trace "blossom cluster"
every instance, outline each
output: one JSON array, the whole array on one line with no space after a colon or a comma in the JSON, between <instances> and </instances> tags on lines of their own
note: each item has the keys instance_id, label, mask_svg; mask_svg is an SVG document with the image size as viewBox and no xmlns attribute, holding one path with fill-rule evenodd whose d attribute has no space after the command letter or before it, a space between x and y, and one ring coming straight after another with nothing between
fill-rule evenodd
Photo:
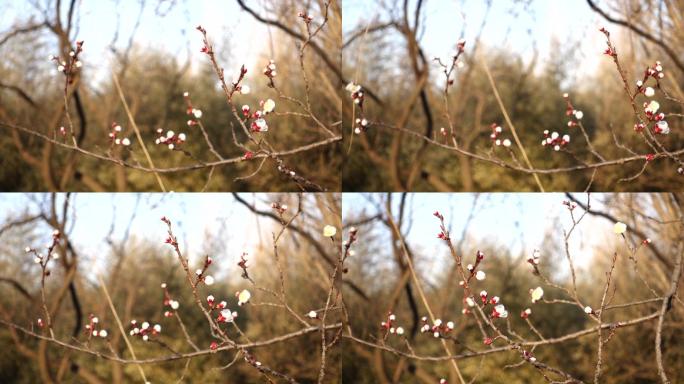
<instances>
[{"instance_id":1,"label":"blossom cluster","mask_svg":"<svg viewBox=\"0 0 684 384\"><path fill-rule=\"evenodd\" d=\"M568 93L564 93L563 96L566 102L566 110L565 114L571 118L567 123L568 127L574 127L580 124L580 122L583 118L584 114L581 110L576 110L573 105Z\"/></svg>"},{"instance_id":2,"label":"blossom cluster","mask_svg":"<svg viewBox=\"0 0 684 384\"><path fill-rule=\"evenodd\" d=\"M644 112L649 122L653 122L654 124L652 128L653 133L666 135L670 133L670 129L663 112L658 112L660 105L657 101L653 100L649 102L644 102L643 104ZM642 123L637 123L635 126L635 131L640 132L644 130L646 126Z\"/></svg>"},{"instance_id":3,"label":"blossom cluster","mask_svg":"<svg viewBox=\"0 0 684 384\"><path fill-rule=\"evenodd\" d=\"M512 143L510 139L505 139L501 140L499 137L502 132L503 132L503 128L499 125L493 122L490 126L492 132L490 135L490 140L491 138L493 144L497 146L501 146L502 145L505 147L510 147Z\"/></svg>"},{"instance_id":4,"label":"blossom cluster","mask_svg":"<svg viewBox=\"0 0 684 384\"><path fill-rule=\"evenodd\" d=\"M484 259L485 255L482 251L478 250L476 254L475 264L467 264L466 268L470 274L467 278L468 283L473 277L477 280L481 281L485 280L486 276L485 272L481 270L477 270L482 260ZM460 286L465 286L466 281L461 280L459 283Z\"/></svg>"},{"instance_id":5,"label":"blossom cluster","mask_svg":"<svg viewBox=\"0 0 684 384\"><path fill-rule=\"evenodd\" d=\"M218 311L218 315L216 315L216 321L219 323L230 323L234 321L234 319L238 317L238 313L227 308L227 301L223 300L217 303L213 295L208 295L206 299L207 303L209 307L210 311Z\"/></svg>"},{"instance_id":6,"label":"blossom cluster","mask_svg":"<svg viewBox=\"0 0 684 384\"><path fill-rule=\"evenodd\" d=\"M387 333L392 334L396 334L400 336L404 334L404 330L403 327L395 325L396 319L396 315L390 311L387 316L386 320L381 322L381 328Z\"/></svg>"},{"instance_id":7,"label":"blossom cluster","mask_svg":"<svg viewBox=\"0 0 684 384\"><path fill-rule=\"evenodd\" d=\"M644 70L644 74L642 80L637 80L636 84L637 88L637 92L642 93L647 97L653 97L655 94L655 90L649 86L645 86L649 79L653 78L658 85L660 79L663 79L665 76L662 65L660 61L656 61L654 64L648 67Z\"/></svg>"},{"instance_id":8,"label":"blossom cluster","mask_svg":"<svg viewBox=\"0 0 684 384\"><path fill-rule=\"evenodd\" d=\"M559 133L554 131L550 134L548 130L544 130L543 135L544 137L542 141L541 145L551 147L556 151L558 151L566 146L570 141L570 137L567 133L561 137Z\"/></svg>"},{"instance_id":9,"label":"blossom cluster","mask_svg":"<svg viewBox=\"0 0 684 384\"><path fill-rule=\"evenodd\" d=\"M249 105L245 104L241 108L245 122L251 119L250 130L253 132L267 132L269 128L267 123L265 119L265 116L273 112L275 108L275 102L271 98L266 100L261 100L259 103L260 109L253 112L252 111Z\"/></svg>"},{"instance_id":10,"label":"blossom cluster","mask_svg":"<svg viewBox=\"0 0 684 384\"><path fill-rule=\"evenodd\" d=\"M269 79L273 79L277 75L275 62L271 59L264 69L263 71L264 75L268 77Z\"/></svg>"},{"instance_id":11,"label":"blossom cluster","mask_svg":"<svg viewBox=\"0 0 684 384\"><path fill-rule=\"evenodd\" d=\"M76 74L80 69L83 65L79 58L79 57L83 50L82 48L84 41L77 41L75 50L69 51L69 57L68 61L61 60L56 56L52 55L48 58L57 64L57 71L65 74L68 84L72 84L74 80Z\"/></svg>"},{"instance_id":12,"label":"blossom cluster","mask_svg":"<svg viewBox=\"0 0 684 384\"><path fill-rule=\"evenodd\" d=\"M105 329L97 329L99 322L99 318L90 313L89 318L89 323L85 325L85 333L90 336L95 337L106 338L108 335L108 331Z\"/></svg>"},{"instance_id":13,"label":"blossom cluster","mask_svg":"<svg viewBox=\"0 0 684 384\"><path fill-rule=\"evenodd\" d=\"M58 253L54 252L54 249L58 243L61 237L61 232L58 230L54 230L52 233L52 242L45 245L47 252L46 256L39 252L34 248L28 246L25 248L25 252L34 256L33 260L35 264L40 264L44 268L46 267L49 260L56 260L60 257ZM44 273L49 274L49 272L47 271Z\"/></svg>"},{"instance_id":14,"label":"blossom cluster","mask_svg":"<svg viewBox=\"0 0 684 384\"><path fill-rule=\"evenodd\" d=\"M421 333L426 333L431 332L435 338L445 337L454 329L455 325L453 321L449 321L445 323L439 318L434 320L431 326L427 317L422 317L421 321L423 325L422 325L420 329Z\"/></svg>"},{"instance_id":15,"label":"blossom cluster","mask_svg":"<svg viewBox=\"0 0 684 384\"><path fill-rule=\"evenodd\" d=\"M662 65L660 61L656 61L653 65L647 67L644 71L643 78L636 81L636 94L642 94L648 98L655 96L655 88L646 85L649 79L653 78L659 88L659 80L665 77ZM649 122L654 124L651 129L654 134L668 135L670 131L670 127L665 119L665 113L659 112L660 104L654 100L643 103L644 112ZM610 56L617 61L617 53L612 45L610 41L610 33L604 28L599 29L607 38L607 47L604 53ZM634 126L634 130L639 133L644 131L648 125L638 121Z\"/></svg>"},{"instance_id":16,"label":"blossom cluster","mask_svg":"<svg viewBox=\"0 0 684 384\"><path fill-rule=\"evenodd\" d=\"M175 149L186 141L186 133L176 133L172 130L167 130L165 134L162 128L158 128L156 131L158 135L157 139L155 140L155 144L159 145L160 144L167 145L170 150L174 150Z\"/></svg>"},{"instance_id":17,"label":"blossom cluster","mask_svg":"<svg viewBox=\"0 0 684 384\"><path fill-rule=\"evenodd\" d=\"M351 82L346 85L345 89L350 93L350 96L354 103L360 106L361 108L363 105L364 97L364 93L362 88L360 85L353 82Z\"/></svg>"},{"instance_id":18,"label":"blossom cluster","mask_svg":"<svg viewBox=\"0 0 684 384\"><path fill-rule=\"evenodd\" d=\"M356 135L360 134L366 131L370 125L369 119L365 118L363 110L364 94L362 87L354 82L351 82L346 85L345 89L350 93L350 96L354 104L358 106L360 110L359 117L355 119L354 124L353 130Z\"/></svg>"},{"instance_id":19,"label":"blossom cluster","mask_svg":"<svg viewBox=\"0 0 684 384\"><path fill-rule=\"evenodd\" d=\"M161 324L156 324L152 326L148 321L144 321L139 326L137 320L133 319L130 323L129 336L140 337L144 341L148 341L151 337L159 335L161 332Z\"/></svg>"},{"instance_id":20,"label":"blossom cluster","mask_svg":"<svg viewBox=\"0 0 684 384\"><path fill-rule=\"evenodd\" d=\"M493 306L491 314L490 312L490 317L495 318L504 318L508 317L508 312L503 304L501 304L499 296L490 296L486 290L482 290L479 295L482 303L483 308L489 305ZM466 300L469 306L474 306L475 304L472 298L467 298L471 301Z\"/></svg>"},{"instance_id":21,"label":"blossom cluster","mask_svg":"<svg viewBox=\"0 0 684 384\"><path fill-rule=\"evenodd\" d=\"M164 317L172 317L174 313L179 307L179 301L173 300L168 291L166 283L161 283L161 287L164 291L164 297L163 304L165 308Z\"/></svg>"},{"instance_id":22,"label":"blossom cluster","mask_svg":"<svg viewBox=\"0 0 684 384\"><path fill-rule=\"evenodd\" d=\"M110 141L115 145L121 145L126 147L130 145L131 143L130 139L127 137L120 138L119 136L123 130L121 126L117 122L113 122L111 126L111 130L109 134Z\"/></svg>"},{"instance_id":23,"label":"blossom cluster","mask_svg":"<svg viewBox=\"0 0 684 384\"><path fill-rule=\"evenodd\" d=\"M288 209L288 205L286 204L282 204L279 202L273 202L271 206L278 214L282 216L287 210Z\"/></svg>"},{"instance_id":24,"label":"blossom cluster","mask_svg":"<svg viewBox=\"0 0 684 384\"><path fill-rule=\"evenodd\" d=\"M186 114L192 117L187 121L187 125L191 127L199 124L197 120L201 119L203 114L202 110L195 108L193 105L188 92L182 93L187 105Z\"/></svg>"},{"instance_id":25,"label":"blossom cluster","mask_svg":"<svg viewBox=\"0 0 684 384\"><path fill-rule=\"evenodd\" d=\"M197 283L202 282L208 286L214 285L214 279L212 275L207 274L207 270L213 262L213 260L210 256L206 256L204 263L202 268L196 269L195 273L197 277Z\"/></svg>"},{"instance_id":26,"label":"blossom cluster","mask_svg":"<svg viewBox=\"0 0 684 384\"><path fill-rule=\"evenodd\" d=\"M349 239L343 242L343 246L348 249L358 240L358 228L354 226L351 226L348 232L349 234Z\"/></svg>"},{"instance_id":27,"label":"blossom cluster","mask_svg":"<svg viewBox=\"0 0 684 384\"><path fill-rule=\"evenodd\" d=\"M359 134L367 130L367 129L369 125L369 121L365 118L356 118L355 123L354 132L355 134Z\"/></svg>"}]
</instances>

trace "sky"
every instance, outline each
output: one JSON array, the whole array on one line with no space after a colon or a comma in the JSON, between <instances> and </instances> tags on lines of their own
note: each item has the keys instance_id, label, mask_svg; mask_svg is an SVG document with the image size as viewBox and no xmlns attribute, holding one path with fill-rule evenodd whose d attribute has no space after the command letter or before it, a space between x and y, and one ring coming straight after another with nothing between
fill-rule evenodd
<instances>
[{"instance_id":1,"label":"sky","mask_svg":"<svg viewBox=\"0 0 684 384\"><path fill-rule=\"evenodd\" d=\"M230 42L229 54L233 61L226 67L227 74L236 71L243 62L250 69L262 61L268 49L269 28L241 10L235 1L223 0L178 0L170 11L165 12L170 1L147 1L135 40L141 48L165 49L183 63L190 49L192 70L207 64L204 55L200 54L201 38L195 27L200 24L204 26L215 43L228 35ZM532 0L527 10L507 0L495 0L491 8L483 34L483 41L486 46L495 47L504 46L530 60L535 44L540 52L541 63L556 53L560 44L574 52L577 65L572 72L576 78L592 73L600 63L604 42L597 29L604 25L599 16L592 12L584 0L551 1L545 0ZM99 79L106 75L103 71L107 66L96 65L98 61L110 62L113 58L108 48L119 24L120 32L115 44L119 48L125 47L136 23L140 2L132 0L103 0L99 1L79 1L79 39L85 40L84 63L96 69L94 76ZM431 0L424 3L427 19L419 39L430 57L450 57L461 31L465 27L465 39L472 43L485 16L484 0ZM386 18L373 0L343 0L343 31L349 32L377 17ZM0 3L0 30L7 30L11 25L24 22L29 15L37 12L26 0L7 0ZM249 5L262 10L259 0L252 0ZM579 42L577 49L568 44ZM165 13L163 17L156 15L160 12ZM165 4L157 9L157 3Z\"/></svg>"},{"instance_id":2,"label":"sky","mask_svg":"<svg viewBox=\"0 0 684 384\"><path fill-rule=\"evenodd\" d=\"M195 194L190 193L146 194L122 193L115 194L101 193L79 193L72 195L72 203L75 208L76 216L70 236L80 253L93 260L104 255L102 251L111 249L105 240L112 222L116 226L112 237L116 240L121 240L134 212L135 216L131 226L131 237L155 240L162 244L166 237L166 227L159 218L166 215L172 222L182 250L193 260L203 257L203 242L207 233L219 235L225 243L225 253L211 256L236 261L229 266L234 266L243 250L253 254L259 242L259 236L264 234L262 230L270 228L271 220L262 218L257 224L257 217L233 199L232 195L207 193ZM41 200L49 195L31 195L15 193L2 193L0 197L0 212L4 212L3 219L9 215L16 217L27 210L37 213L37 205L31 201L31 196ZM268 210L275 196L266 194L259 196L242 194L247 201L254 201L258 209ZM48 237L51 231L46 227L45 232ZM41 245L27 244L36 248Z\"/></svg>"},{"instance_id":3,"label":"sky","mask_svg":"<svg viewBox=\"0 0 684 384\"><path fill-rule=\"evenodd\" d=\"M508 0L494 0L482 34L482 42L489 47L505 47L508 51L520 54L526 61L531 59L535 43L542 63L556 53L560 44L581 43L573 51L579 64L577 68L573 68L573 75L579 77L594 71L600 63L605 42L598 30L603 24L599 16L592 12L584 0L531 0L528 11ZM418 38L428 57L449 57L453 55L456 43L460 37L463 29L466 42L466 51L477 35L486 13L485 0L464 0L460 1L432 0L425 2L425 17L424 29ZM383 21L387 18L377 6L375 1L363 0L344 0L343 32L353 31L378 17Z\"/></svg>"},{"instance_id":4,"label":"sky","mask_svg":"<svg viewBox=\"0 0 684 384\"><path fill-rule=\"evenodd\" d=\"M159 220L163 215L171 219L182 250L192 261L204 258L206 234L222 240L222 249L213 255L217 260L230 260L216 272L223 275L234 268L241 253L245 251L255 256L261 238L269 242L273 221L258 217L236 202L230 194L210 193L176 193L136 194L78 193L71 196L76 215L73 228L69 228L70 237L80 253L88 260L94 260L97 268L103 268L106 264L100 263L110 248L105 239L114 223L113 240L121 240L134 212L131 228L132 236L157 242L161 245L166 237L166 226ZM572 226L567 208L562 204L567 196L556 193L493 193L478 195L477 208L465 234L465 249L490 248L501 247L510 251L511 256L531 255L535 248L541 248L550 233L556 245L562 238L563 232ZM449 258L442 242L436 236L439 231L439 223L432 213L436 211L442 212L454 240L460 239L476 195L469 193L417 193L409 195L406 218L413 222L406 241L431 265L422 264L420 268L440 269ZM570 239L569 246L577 267L583 268L591 265L594 248L615 242L612 222L588 214ZM0 212L4 213L3 217L16 217L27 211L36 213L38 206L32 199L47 199L49 195L4 193L0 195ZM364 210L369 214L377 212L367 193L343 193L343 223L349 217ZM272 194L242 194L244 198L255 203L258 209L270 210L270 204L278 198ZM591 194L592 208L604 210L601 194ZM558 244L553 259L564 259L564 250ZM374 256L358 254L355 258L362 262ZM45 227L45 239L49 238L52 229ZM564 263L559 266L561 274L568 271ZM395 194L393 201L398 205L399 195ZM583 202L587 195L576 194ZM582 214L581 208L577 208L576 215ZM41 244L26 244L37 248ZM358 240L363 241L362 231Z\"/></svg>"},{"instance_id":5,"label":"sky","mask_svg":"<svg viewBox=\"0 0 684 384\"><path fill-rule=\"evenodd\" d=\"M185 62L189 47L193 69L200 65L208 65L205 55L199 52L202 45L201 34L194 28L200 24L206 29L210 39L218 49L222 47L220 43L226 35L230 37L230 57L237 61L229 64L238 68L243 63L249 68L254 67L267 46L268 40L254 37L268 35L268 28L257 21L250 15L242 11L236 1L212 0L197 1L187 0L173 1L176 5L167 12L168 5L171 1L148 0L144 9L140 25L135 35L135 43L140 47L166 50L181 63ZM77 39L85 41L83 59L85 66L97 69L95 77L100 78L106 75L102 71L107 65L97 65L101 60L109 65L113 57L108 47L111 43L118 25L120 30L115 46L121 49L125 48L134 29L140 9L140 1L128 0L81 1L78 8L79 24ZM36 14L36 10L26 0L6 0L0 6L0 11L5 13L0 20L0 31L4 31L14 24L24 25L28 15ZM251 2L253 8L260 9L257 3ZM226 72L231 74L232 68L227 67ZM166 5L157 8L158 3ZM46 61L50 53L46 52ZM162 18L158 13L165 14Z\"/></svg>"},{"instance_id":6,"label":"sky","mask_svg":"<svg viewBox=\"0 0 684 384\"><path fill-rule=\"evenodd\" d=\"M96 254L108 248L105 239L114 221L114 239L121 239L134 213L131 233L140 238L165 240L166 230L160 219L164 215L172 220L178 238L191 257L202 256L203 242L207 233L220 235L228 244L226 256L236 257L244 250L252 250L259 242L259 228L264 228L268 222L262 219L259 226L256 216L235 201L230 194L210 193L195 194L191 193L145 194L125 193L80 193L72 195L76 216L71 236L83 252ZM515 193L480 194L477 213L470 224L468 236L486 242L493 241L506 246L514 253L533 249L543 241L548 227L559 225L556 220L560 216L562 225L569 226L567 210L561 203L567 198L562 194ZM427 250L436 252L443 249L437 239L438 223L431 213L438 210L445 216L453 234L460 234L465 224L475 195L467 193L442 194L436 193L416 193L411 197L413 226L408 241L425 246ZM0 194L0 211L18 215L26 209L36 210L38 206L30 201L31 194ZM364 194L346 193L342 195L345 215L361 209L374 210ZM589 217L582 230L591 231L598 227L606 232L605 236L590 236L596 241L604 241L606 236L612 236L611 223ZM255 202L258 208L268 210L274 195L244 194L247 199ZM592 205L600 209L599 198L594 197ZM591 244L577 242L576 246L591 246Z\"/></svg>"},{"instance_id":7,"label":"sky","mask_svg":"<svg viewBox=\"0 0 684 384\"><path fill-rule=\"evenodd\" d=\"M529 255L545 241L549 228L562 240L563 230L571 228L571 220L566 207L561 203L568 198L563 193L494 193L479 195L477 212L470 223L465 236L471 240L464 246L477 248L477 244L497 245L502 246L511 251L511 255L517 256L520 252ZM411 209L406 212L414 222L407 237L407 243L415 248L419 246L423 255L444 255L444 258L434 257L434 268L441 269L440 263L448 259L443 243L437 237L439 230L439 221L433 216L433 212L438 211L444 216L453 239L459 239L467 220L475 195L468 193L418 193L410 195ZM593 256L591 250L601 244L609 243L615 239L613 224L604 219L587 215L571 238L569 245L577 266L582 267L589 265ZM364 210L368 213L376 213L375 208L363 194L343 194L343 207L345 216ZM594 209L603 209L600 194L592 194L591 204ZM576 194L582 201L586 201L586 194ZM393 202L398 202L400 196L396 193ZM564 255L564 249L558 249L558 255ZM577 213L581 212L581 208L577 208Z\"/></svg>"}]
</instances>

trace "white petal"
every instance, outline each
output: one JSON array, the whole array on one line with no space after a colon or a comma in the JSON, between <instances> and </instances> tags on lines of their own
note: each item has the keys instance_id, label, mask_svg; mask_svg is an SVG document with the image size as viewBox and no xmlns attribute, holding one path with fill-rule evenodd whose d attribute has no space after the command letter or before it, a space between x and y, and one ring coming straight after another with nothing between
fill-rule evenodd
<instances>
[{"instance_id":1,"label":"white petal","mask_svg":"<svg viewBox=\"0 0 684 384\"><path fill-rule=\"evenodd\" d=\"M335 226L330 225L326 225L324 228L323 233L324 237L331 237L335 236L337 231Z\"/></svg>"},{"instance_id":2,"label":"white petal","mask_svg":"<svg viewBox=\"0 0 684 384\"><path fill-rule=\"evenodd\" d=\"M265 101L263 106L263 110L265 113L269 113L273 111L275 107L275 102L271 99L269 99Z\"/></svg>"},{"instance_id":3,"label":"white petal","mask_svg":"<svg viewBox=\"0 0 684 384\"><path fill-rule=\"evenodd\" d=\"M238 304L241 305L248 302L249 301L251 297L251 293L247 290L242 290L238 295Z\"/></svg>"}]
</instances>

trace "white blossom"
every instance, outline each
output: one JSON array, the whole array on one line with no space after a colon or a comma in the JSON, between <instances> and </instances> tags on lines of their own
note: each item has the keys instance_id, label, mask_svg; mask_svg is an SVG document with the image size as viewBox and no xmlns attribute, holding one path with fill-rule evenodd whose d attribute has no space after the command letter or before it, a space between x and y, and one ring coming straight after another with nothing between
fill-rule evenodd
<instances>
[{"instance_id":1,"label":"white blossom","mask_svg":"<svg viewBox=\"0 0 684 384\"><path fill-rule=\"evenodd\" d=\"M345 88L348 92L352 93L356 93L360 91L361 90L361 86L353 82L350 82Z\"/></svg>"},{"instance_id":2,"label":"white blossom","mask_svg":"<svg viewBox=\"0 0 684 384\"><path fill-rule=\"evenodd\" d=\"M336 227L335 227L331 225L326 225L323 230L323 233L324 237L331 237L335 236L337 231Z\"/></svg>"},{"instance_id":3,"label":"white blossom","mask_svg":"<svg viewBox=\"0 0 684 384\"><path fill-rule=\"evenodd\" d=\"M506 318L508 315L508 313L503 304L500 304L495 306L494 310L498 313L500 318Z\"/></svg>"},{"instance_id":4,"label":"white blossom","mask_svg":"<svg viewBox=\"0 0 684 384\"><path fill-rule=\"evenodd\" d=\"M542 298L544 293L543 288L539 287L530 290L531 298L532 302L534 303Z\"/></svg>"},{"instance_id":5,"label":"white blossom","mask_svg":"<svg viewBox=\"0 0 684 384\"><path fill-rule=\"evenodd\" d=\"M225 309L221 311L220 315L226 319L226 322L232 322L237 315L236 313L232 312L228 309Z\"/></svg>"},{"instance_id":6,"label":"white blossom","mask_svg":"<svg viewBox=\"0 0 684 384\"><path fill-rule=\"evenodd\" d=\"M274 110L275 106L275 102L271 99L267 99L264 103L263 106L263 112L266 113L270 113Z\"/></svg>"},{"instance_id":7,"label":"white blossom","mask_svg":"<svg viewBox=\"0 0 684 384\"><path fill-rule=\"evenodd\" d=\"M473 307L475 305L475 301L470 297L466 298L466 303L469 307Z\"/></svg>"},{"instance_id":8,"label":"white blossom","mask_svg":"<svg viewBox=\"0 0 684 384\"><path fill-rule=\"evenodd\" d=\"M255 124L259 129L260 132L264 132L268 131L268 126L266 122L263 118L260 118L254 121Z\"/></svg>"},{"instance_id":9,"label":"white blossom","mask_svg":"<svg viewBox=\"0 0 684 384\"><path fill-rule=\"evenodd\" d=\"M668 124L665 120L661 120L656 123L657 128L659 129L659 133L664 134L668 134L670 133L670 129Z\"/></svg>"},{"instance_id":10,"label":"white blossom","mask_svg":"<svg viewBox=\"0 0 684 384\"><path fill-rule=\"evenodd\" d=\"M214 279L211 275L207 275L204 279L204 283L209 286L214 284Z\"/></svg>"},{"instance_id":11,"label":"white blossom","mask_svg":"<svg viewBox=\"0 0 684 384\"><path fill-rule=\"evenodd\" d=\"M655 114L658 110L660 106L658 102L654 100L652 100L645 108L645 112L649 112Z\"/></svg>"},{"instance_id":12,"label":"white blossom","mask_svg":"<svg viewBox=\"0 0 684 384\"><path fill-rule=\"evenodd\" d=\"M251 293L247 290L243 290L237 293L238 300L238 305L241 306L249 301L251 297Z\"/></svg>"}]
</instances>

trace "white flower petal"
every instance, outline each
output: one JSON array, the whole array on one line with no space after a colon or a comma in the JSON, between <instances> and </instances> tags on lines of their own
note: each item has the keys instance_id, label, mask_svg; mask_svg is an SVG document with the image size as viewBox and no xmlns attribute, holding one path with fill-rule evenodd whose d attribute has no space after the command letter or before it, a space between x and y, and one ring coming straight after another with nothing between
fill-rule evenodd
<instances>
[{"instance_id":1,"label":"white flower petal","mask_svg":"<svg viewBox=\"0 0 684 384\"><path fill-rule=\"evenodd\" d=\"M323 230L323 235L326 237L331 237L335 236L337 231L336 227L335 227L331 225L326 225Z\"/></svg>"}]
</instances>

